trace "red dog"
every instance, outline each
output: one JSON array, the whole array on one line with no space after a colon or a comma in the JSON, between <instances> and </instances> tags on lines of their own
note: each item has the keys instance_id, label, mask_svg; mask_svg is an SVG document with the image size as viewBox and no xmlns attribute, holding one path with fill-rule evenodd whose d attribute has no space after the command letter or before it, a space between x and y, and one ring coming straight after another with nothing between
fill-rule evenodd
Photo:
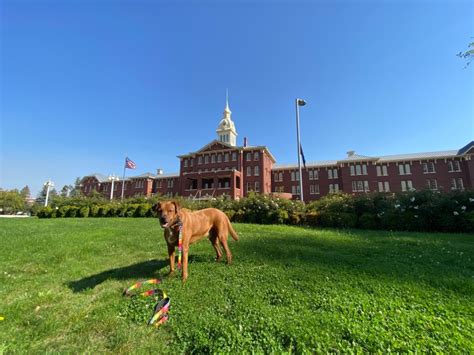
<instances>
[{"instance_id":1,"label":"red dog","mask_svg":"<svg viewBox=\"0 0 474 355\"><path fill-rule=\"evenodd\" d=\"M159 219L161 227L165 229L164 235L168 248L170 267L170 273L174 273L175 255L175 249L178 245L179 237L179 228L178 223L180 222L182 226L181 233L182 233L183 265L182 277L183 283L188 277L188 262L189 246L208 235L216 253L216 261L219 261L222 256L222 251L219 244L225 249L228 264L232 263L232 255L227 243L228 234L230 234L234 240L238 241L238 236L224 212L214 208L209 208L193 212L187 209L181 208L177 202L173 201L160 202L155 205L154 209Z\"/></svg>"}]
</instances>

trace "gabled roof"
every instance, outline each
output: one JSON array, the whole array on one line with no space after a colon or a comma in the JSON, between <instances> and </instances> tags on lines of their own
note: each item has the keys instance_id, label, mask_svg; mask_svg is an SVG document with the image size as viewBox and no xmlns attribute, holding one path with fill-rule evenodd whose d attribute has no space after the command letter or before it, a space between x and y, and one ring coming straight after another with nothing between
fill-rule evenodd
<instances>
[{"instance_id":1,"label":"gabled roof","mask_svg":"<svg viewBox=\"0 0 474 355\"><path fill-rule=\"evenodd\" d=\"M108 177L102 174L98 173L94 173L87 175L82 178L81 181L81 182L85 179L91 177L93 177L101 183L106 182L108 182Z\"/></svg>"},{"instance_id":2,"label":"gabled roof","mask_svg":"<svg viewBox=\"0 0 474 355\"><path fill-rule=\"evenodd\" d=\"M212 150L208 149L214 145L214 144L219 145L223 148L221 149L238 149L238 147L235 147L231 145L217 140L214 140L204 146L198 150L194 152L191 152L187 154L181 155L178 156L178 158L186 157L197 153L201 153L209 150L210 151Z\"/></svg>"},{"instance_id":3,"label":"gabled roof","mask_svg":"<svg viewBox=\"0 0 474 355\"><path fill-rule=\"evenodd\" d=\"M460 149L457 153L459 155L463 155L469 153L474 153L474 152L471 151L474 150L474 141L471 141L465 146Z\"/></svg>"},{"instance_id":4,"label":"gabled roof","mask_svg":"<svg viewBox=\"0 0 474 355\"><path fill-rule=\"evenodd\" d=\"M238 151L247 150L260 149L265 150L273 161L273 162L277 162L275 158L266 146L249 146L245 147L241 146L233 146L229 144L215 140L214 140L207 144L197 151L182 155L176 156L179 158L186 158L194 155L198 153L202 153L208 151L208 148L215 144L222 145L222 149L225 150L229 149L230 150L240 150ZM210 153L213 150L209 150Z\"/></svg>"}]
</instances>

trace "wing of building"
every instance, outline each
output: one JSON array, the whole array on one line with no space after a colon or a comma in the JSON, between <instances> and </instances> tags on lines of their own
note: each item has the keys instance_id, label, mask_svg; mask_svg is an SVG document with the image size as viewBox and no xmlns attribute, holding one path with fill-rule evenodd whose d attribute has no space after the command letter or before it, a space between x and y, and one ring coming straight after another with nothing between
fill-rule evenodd
<instances>
[{"instance_id":1,"label":"wing of building","mask_svg":"<svg viewBox=\"0 0 474 355\"><path fill-rule=\"evenodd\" d=\"M195 199L207 199L225 195L233 199L245 197L251 191L266 194L274 193L287 198L299 198L300 191L299 182L300 177L297 164L277 164L267 145L249 146L245 137L243 146L237 146L237 132L232 117L227 99L226 106L216 131L217 138L195 151L178 156L180 163L180 172L164 175L161 169L157 169L156 174L148 173L114 181L112 194L112 178L96 173L83 177L81 183L82 192L87 196L95 190L107 197L120 198L124 184L124 197L141 196L149 197L158 194L170 197L177 195ZM386 156L365 156L349 151L344 159L315 162L308 162L302 172L304 199L309 202L331 193L343 192L356 194L374 192L399 192L424 189L446 191L470 189L474 188L474 140L458 150L405 154Z\"/></svg>"}]
</instances>

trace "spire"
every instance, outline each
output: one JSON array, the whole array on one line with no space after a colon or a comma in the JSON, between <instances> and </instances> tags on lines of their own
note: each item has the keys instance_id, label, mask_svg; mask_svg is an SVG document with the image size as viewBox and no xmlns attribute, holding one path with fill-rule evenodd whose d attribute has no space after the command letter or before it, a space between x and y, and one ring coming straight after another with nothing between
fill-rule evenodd
<instances>
[{"instance_id":1,"label":"spire","mask_svg":"<svg viewBox=\"0 0 474 355\"><path fill-rule=\"evenodd\" d=\"M226 106L224 112L224 117L226 117L230 118L231 111L230 111L228 99L228 89L226 89Z\"/></svg>"},{"instance_id":2,"label":"spire","mask_svg":"<svg viewBox=\"0 0 474 355\"><path fill-rule=\"evenodd\" d=\"M228 89L226 89L226 103L222 118L220 122L216 131L218 135L218 140L225 143L229 144L236 147L236 140L237 134L234 123L231 117L231 111L229 107Z\"/></svg>"}]
</instances>

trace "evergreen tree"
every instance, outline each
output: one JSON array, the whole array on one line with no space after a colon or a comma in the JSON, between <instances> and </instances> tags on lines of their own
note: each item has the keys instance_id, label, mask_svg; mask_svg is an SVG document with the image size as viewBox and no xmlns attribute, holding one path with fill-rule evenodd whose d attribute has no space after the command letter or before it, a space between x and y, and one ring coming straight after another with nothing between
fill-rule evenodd
<instances>
[{"instance_id":1,"label":"evergreen tree","mask_svg":"<svg viewBox=\"0 0 474 355\"><path fill-rule=\"evenodd\" d=\"M27 199L30 198L31 194L30 190L28 185L27 185L22 189L21 189L20 193L23 197L23 198Z\"/></svg>"}]
</instances>

